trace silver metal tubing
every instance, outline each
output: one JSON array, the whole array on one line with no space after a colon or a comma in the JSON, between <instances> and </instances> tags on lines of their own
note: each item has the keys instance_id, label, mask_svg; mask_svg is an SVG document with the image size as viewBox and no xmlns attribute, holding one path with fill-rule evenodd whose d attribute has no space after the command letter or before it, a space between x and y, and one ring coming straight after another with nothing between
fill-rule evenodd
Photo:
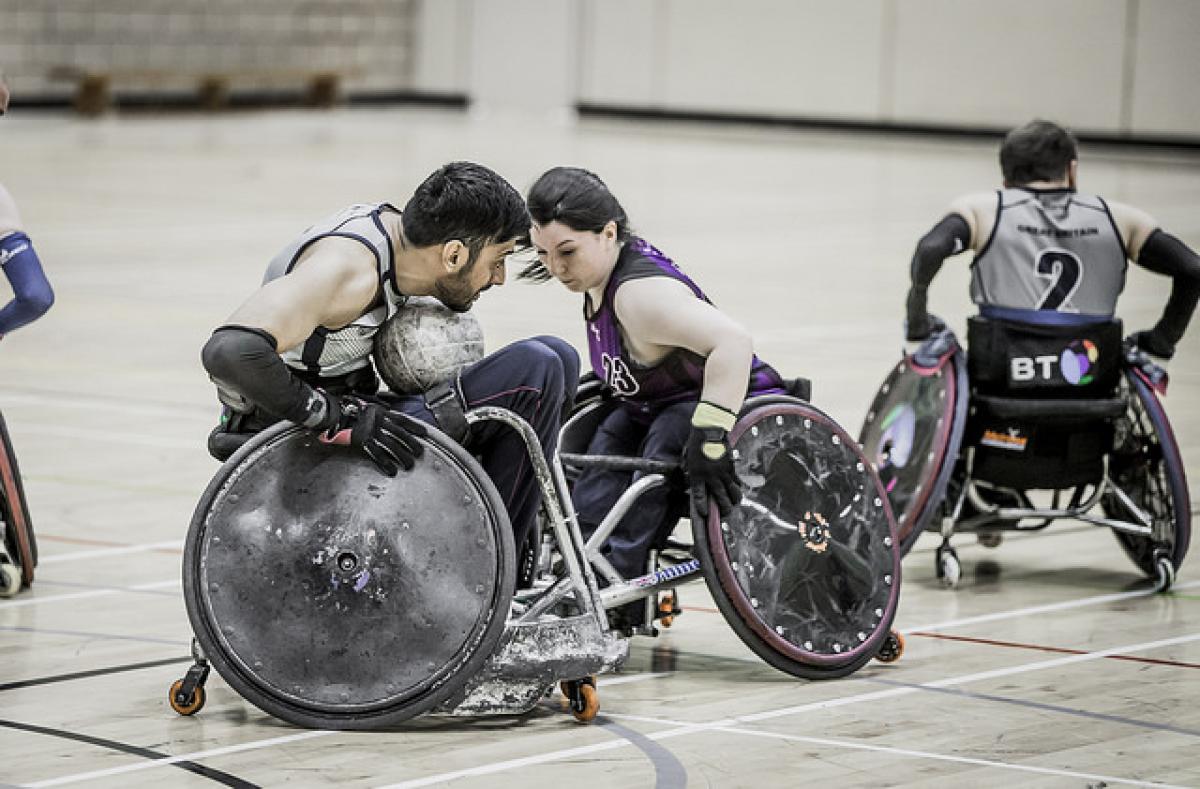
<instances>
[{"instance_id":1,"label":"silver metal tubing","mask_svg":"<svg viewBox=\"0 0 1200 789\"><path fill-rule=\"evenodd\" d=\"M514 412L500 407L486 406L473 409L465 414L469 424L490 420L500 422L516 430L523 440L537 481L542 493L542 502L553 529L566 565L568 575L582 605L594 600L594 585L589 589L582 570L578 551L565 517L555 477L545 458L537 435L531 425ZM594 604L586 607L594 608Z\"/></svg>"},{"instance_id":2,"label":"silver metal tubing","mask_svg":"<svg viewBox=\"0 0 1200 789\"><path fill-rule=\"evenodd\" d=\"M601 593L604 608L609 609L644 598L660 589L675 587L689 581L700 574L700 562L696 558L682 564L658 570L620 584L615 584L605 589Z\"/></svg>"},{"instance_id":3,"label":"silver metal tubing","mask_svg":"<svg viewBox=\"0 0 1200 789\"><path fill-rule=\"evenodd\" d=\"M1111 486L1114 493L1121 502L1137 519L1147 530L1151 529L1153 524L1152 518L1140 507L1118 486L1114 484Z\"/></svg>"},{"instance_id":4,"label":"silver metal tubing","mask_svg":"<svg viewBox=\"0 0 1200 789\"><path fill-rule=\"evenodd\" d=\"M1084 514L1075 516L1079 520L1102 526L1106 526L1115 530L1140 536L1153 537L1153 530L1151 526L1139 524L1092 515Z\"/></svg>"},{"instance_id":5,"label":"silver metal tubing","mask_svg":"<svg viewBox=\"0 0 1200 789\"><path fill-rule=\"evenodd\" d=\"M666 478L659 474L650 474L639 479L624 491L587 541L585 546L586 554L589 560L593 560L599 553L600 548L607 539L636 500L646 491L665 484Z\"/></svg>"},{"instance_id":6,"label":"silver metal tubing","mask_svg":"<svg viewBox=\"0 0 1200 789\"><path fill-rule=\"evenodd\" d=\"M557 579L545 592L532 602L526 610L520 613L517 619L519 623L535 621L543 614L567 596L572 590L571 580L568 575Z\"/></svg>"},{"instance_id":7,"label":"silver metal tubing","mask_svg":"<svg viewBox=\"0 0 1200 789\"><path fill-rule=\"evenodd\" d=\"M588 558L567 480L557 452L551 465L553 477L570 542L569 548L576 554L581 565L582 574L589 593L586 598L591 602L585 607L596 612L603 631L607 632L608 628L607 618L599 614L604 610L601 602L598 585ZM560 552L564 549L560 544Z\"/></svg>"}]
</instances>

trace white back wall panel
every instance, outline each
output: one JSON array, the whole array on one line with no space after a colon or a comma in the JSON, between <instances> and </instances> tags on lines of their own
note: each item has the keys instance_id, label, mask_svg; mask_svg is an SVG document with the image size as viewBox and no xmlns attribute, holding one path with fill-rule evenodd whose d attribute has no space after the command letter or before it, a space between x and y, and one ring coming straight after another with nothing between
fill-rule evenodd
<instances>
[{"instance_id":1,"label":"white back wall panel","mask_svg":"<svg viewBox=\"0 0 1200 789\"><path fill-rule=\"evenodd\" d=\"M1137 5L1137 44L1133 67L1132 131L1136 133L1171 134L1200 137L1200 3L1195 0L1141 0Z\"/></svg>"},{"instance_id":2,"label":"white back wall panel","mask_svg":"<svg viewBox=\"0 0 1200 789\"><path fill-rule=\"evenodd\" d=\"M666 48L663 103L670 108L720 108L725 112L817 116L868 117L877 113L884 0L847 0L833 3L816 0L742 0L733 4L725 0L669 0L662 43Z\"/></svg>"},{"instance_id":3,"label":"white back wall panel","mask_svg":"<svg viewBox=\"0 0 1200 789\"><path fill-rule=\"evenodd\" d=\"M896 60L893 120L984 126L1015 126L1037 116L1058 120L1077 129L1117 131L1120 125L1126 9L1126 0L900 0L896 7Z\"/></svg>"}]
</instances>

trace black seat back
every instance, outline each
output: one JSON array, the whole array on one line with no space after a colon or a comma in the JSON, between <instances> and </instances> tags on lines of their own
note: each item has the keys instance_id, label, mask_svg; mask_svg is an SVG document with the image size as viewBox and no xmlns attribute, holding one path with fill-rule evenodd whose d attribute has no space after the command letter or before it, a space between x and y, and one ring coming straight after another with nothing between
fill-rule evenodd
<instances>
[{"instance_id":1,"label":"black seat back","mask_svg":"<svg viewBox=\"0 0 1200 789\"><path fill-rule=\"evenodd\" d=\"M1115 319L1075 325L1043 325L977 316L968 321L968 374L972 391L966 437L967 444L974 447L974 477L1016 489L1063 488L1097 482L1103 472L1103 458L1113 444L1113 420L1123 412L1123 403L1115 397L1122 370L1122 323Z\"/></svg>"}]
</instances>

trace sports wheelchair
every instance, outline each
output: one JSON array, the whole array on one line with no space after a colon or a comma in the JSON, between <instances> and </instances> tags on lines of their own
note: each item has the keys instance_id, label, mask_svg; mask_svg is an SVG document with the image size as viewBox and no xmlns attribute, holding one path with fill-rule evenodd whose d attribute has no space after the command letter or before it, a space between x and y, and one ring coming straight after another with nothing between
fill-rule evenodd
<instances>
[{"instance_id":1,"label":"sports wheelchair","mask_svg":"<svg viewBox=\"0 0 1200 789\"><path fill-rule=\"evenodd\" d=\"M732 455L743 489L743 499L725 519L711 503L709 519L691 518L692 544L665 539L650 555L644 576L623 578L603 555L604 542L646 491L662 486L674 487L682 497L684 480L680 464L634 457L585 454L597 427L619 403L605 397L600 381L590 373L581 380L574 410L560 434L559 457L570 482L586 468L600 468L639 474L585 542L586 558L608 585L599 594L606 610L644 599L644 624L632 629L636 634L657 635L656 625L670 627L681 612L676 587L702 575L721 614L744 643L768 664L794 676L810 679L838 678L856 671L874 657L885 663L898 660L904 648L901 634L890 629L899 596L900 558L894 522L883 489L857 444L831 418L801 398L772 394L747 400L730 435Z\"/></svg>"},{"instance_id":2,"label":"sports wheelchair","mask_svg":"<svg viewBox=\"0 0 1200 789\"><path fill-rule=\"evenodd\" d=\"M194 634L192 667L170 687L169 704L183 716L200 711L211 666L242 696L268 713L303 727L370 729L396 725L426 711L458 715L517 714L530 710L559 684L575 718L590 721L600 707L594 675L623 665L630 643L611 629L604 609L653 595L703 572L723 612L746 643L774 666L803 677L842 677L875 656L899 658L900 644L889 630L898 601L899 559L894 524L883 488L855 443L822 412L790 397L749 402L730 438L748 494L733 516L695 525L696 558L633 580L613 579L602 592L594 573L597 537L582 541L559 456L546 463L532 427L508 410L488 406L467 411L467 421L498 420L522 435L542 494L542 520L526 587L515 591L518 569L508 517L493 484L470 454L436 428L421 440L426 451L412 471L384 478L365 457L320 443L303 429L281 423L254 437L224 463L197 505L185 545L182 575L185 603ZM639 490L665 483L671 469L654 469L623 497L612 518L632 504Z\"/></svg>"},{"instance_id":3,"label":"sports wheelchair","mask_svg":"<svg viewBox=\"0 0 1200 789\"><path fill-rule=\"evenodd\" d=\"M1169 589L1188 549L1191 515L1188 488L1179 448L1159 399L1166 392L1167 374L1132 344L1122 341L1122 322L1113 318L1042 324L1003 316L980 315L968 319L968 353L964 353L952 331L942 328L892 369L873 400L860 433L860 442L881 476L897 519L901 552L906 553L925 529L943 536L935 557L937 576L945 587L958 586L962 568L950 539L957 531L975 532L983 546L997 547L1004 531L1033 531L1065 518L1109 528L1136 566L1162 590Z\"/></svg>"},{"instance_id":4,"label":"sports wheelchair","mask_svg":"<svg viewBox=\"0 0 1200 789\"><path fill-rule=\"evenodd\" d=\"M20 472L4 419L0 414L0 597L14 596L22 587L31 585L37 563L37 545L25 498Z\"/></svg>"}]
</instances>

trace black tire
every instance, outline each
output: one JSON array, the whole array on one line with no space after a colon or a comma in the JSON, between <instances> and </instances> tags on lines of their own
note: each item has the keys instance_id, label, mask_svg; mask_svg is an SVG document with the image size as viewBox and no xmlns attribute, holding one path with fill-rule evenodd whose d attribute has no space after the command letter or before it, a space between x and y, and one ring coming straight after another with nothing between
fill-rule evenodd
<instances>
[{"instance_id":1,"label":"black tire","mask_svg":"<svg viewBox=\"0 0 1200 789\"><path fill-rule=\"evenodd\" d=\"M1113 530L1115 538L1136 566L1149 578L1158 579L1160 572L1156 562L1160 556L1167 558L1177 572L1181 568L1190 543L1191 506L1186 477L1178 445L1161 404L1154 392L1135 371L1127 371L1122 389L1127 401L1126 413L1117 427L1116 447L1110 458L1109 474L1115 484L1142 508L1153 516L1154 536L1146 537ZM1103 497L1103 507L1109 517L1137 521L1117 496L1110 492Z\"/></svg>"},{"instance_id":2,"label":"black tire","mask_svg":"<svg viewBox=\"0 0 1200 789\"><path fill-rule=\"evenodd\" d=\"M693 532L704 578L719 610L742 641L768 664L790 675L808 679L827 679L848 676L871 660L889 634L898 601L901 561L894 523L884 489L858 444L824 413L804 402L787 397L752 403L730 434L738 471L746 488L743 500L725 520L718 516L715 502L710 502L710 519L692 518ZM779 418L785 441L803 438L830 447L823 468L831 473L822 477L820 496L788 484L789 500L771 498L776 470L758 464L770 452L751 438L758 423ZM771 557L769 573L736 561L730 556L751 556L753 549ZM855 598L853 584L881 568L870 580L870 594ZM797 442L775 452L775 457L818 444ZM808 520L798 521L793 536L785 529L798 508ZM759 602L756 595L758 589L779 590L779 596ZM768 534L755 525L765 518L780 531ZM820 595L829 605L808 607L804 602ZM831 518L810 516L823 508L831 512ZM819 582L816 588L801 584Z\"/></svg>"},{"instance_id":3,"label":"black tire","mask_svg":"<svg viewBox=\"0 0 1200 789\"><path fill-rule=\"evenodd\" d=\"M26 587L32 584L38 557L36 539L26 500L16 455L2 414L0 414L0 519L4 524L4 537L9 553L20 562L23 583Z\"/></svg>"},{"instance_id":4,"label":"black tire","mask_svg":"<svg viewBox=\"0 0 1200 789\"><path fill-rule=\"evenodd\" d=\"M366 535L380 542L362 549L362 571L355 578L374 573L376 587L343 581L314 588L310 583L300 595L313 613L299 613L298 624L327 624L332 635L322 643L320 632L311 637L317 648L305 653L289 639L279 651L278 670L253 662L257 647L233 626L242 620L214 611L236 611L242 590L228 588L243 582L239 573L231 573L232 583L215 577L222 550L230 552L242 532L228 531L219 536L213 523L225 510L216 507L235 506L239 477L274 450L335 470L373 464L347 449L316 444L307 432L285 423L262 432L228 459L204 492L191 523L184 552L183 584L186 607L196 638L215 670L243 697L267 713L302 727L342 730L378 729L398 724L450 700L491 657L501 637L514 588L516 572L512 532L502 500L478 463L459 445L431 426L422 442L426 453L418 464L433 464L396 477L416 486L428 478L449 478L469 486L461 504L470 518L483 520L469 549L471 562L489 570L470 576L471 589L459 588L443 609L397 606L409 578L416 579L403 603L425 602L444 587L420 595L432 577L447 584L459 579L466 569L420 573L418 563L433 569L434 553L425 552L426 545L451 545L460 535L420 528L433 516L403 516L417 525L409 533L413 555L406 555L399 537L409 522L396 523L400 516L376 530L353 532L344 542ZM270 581L256 590L266 607L292 605L305 563L317 561L300 555L290 576L265 563L262 578ZM396 635L437 626L422 637L439 650L437 662L419 666L408 652L418 653L423 645ZM346 553L321 566L318 581L341 573ZM353 600L355 608L317 611L317 599ZM341 671L333 685L320 674L338 667L366 665L369 672ZM285 679L311 672L313 686L293 685L284 691ZM377 475L384 502L397 483ZM303 660L302 672L293 668L303 655L326 655L330 660ZM457 559L452 550L438 560L441 568ZM290 623L281 616L272 624L282 634ZM277 577L280 602L267 599ZM360 613L377 618L350 624L342 625ZM370 564L391 550L389 563ZM273 632L263 641L279 642L284 637ZM438 503L448 514L456 502ZM451 622L434 618L439 609ZM258 628L256 638L274 628ZM333 687L347 689L335 698ZM322 524L301 524L302 528L316 528ZM366 588L367 596L351 596Z\"/></svg>"}]
</instances>

